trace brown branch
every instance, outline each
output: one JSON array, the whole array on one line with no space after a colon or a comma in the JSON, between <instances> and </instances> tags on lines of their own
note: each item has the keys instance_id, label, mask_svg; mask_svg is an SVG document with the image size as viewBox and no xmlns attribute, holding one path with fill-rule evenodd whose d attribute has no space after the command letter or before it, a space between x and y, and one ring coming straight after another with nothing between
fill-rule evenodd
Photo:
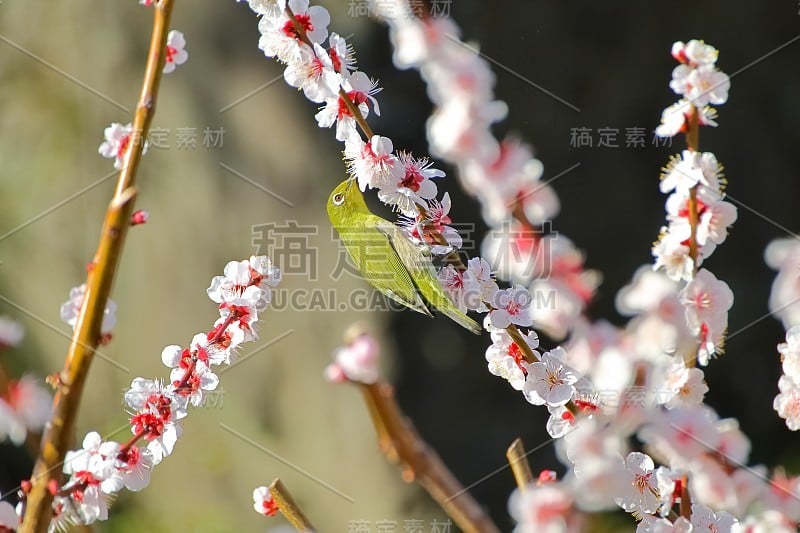
<instances>
[{"instance_id":1,"label":"brown branch","mask_svg":"<svg viewBox=\"0 0 800 533\"><path fill-rule=\"evenodd\" d=\"M418 434L410 421L402 412L394 397L393 387L388 383L380 381L374 384L358 384L367 405L378 435L379 447L389 460L401 468L403 479L407 482L415 481L422 486L464 532L488 533L499 532L498 528L491 520L481 507L462 486L436 453Z\"/></svg>"},{"instance_id":2,"label":"brown branch","mask_svg":"<svg viewBox=\"0 0 800 533\"><path fill-rule=\"evenodd\" d=\"M269 485L269 492L277 505L279 510L286 520L299 532L312 532L316 530L311 523L305 516L301 509L297 505L288 490L278 477Z\"/></svg>"},{"instance_id":3,"label":"brown branch","mask_svg":"<svg viewBox=\"0 0 800 533\"><path fill-rule=\"evenodd\" d=\"M532 472L528 461L527 456L522 440L518 437L511 443L506 452L506 456L519 489L525 491L534 480Z\"/></svg>"},{"instance_id":4,"label":"brown branch","mask_svg":"<svg viewBox=\"0 0 800 533\"><path fill-rule=\"evenodd\" d=\"M351 114L369 141L375 134L361 113L357 105L350 99L345 91L340 87L338 93L339 97L345 104ZM299 40L308 46L313 50L313 44L308 37L304 27L298 20L290 7L286 6L283 11L290 20Z\"/></svg>"},{"instance_id":5,"label":"brown branch","mask_svg":"<svg viewBox=\"0 0 800 533\"><path fill-rule=\"evenodd\" d=\"M689 254L693 262L693 271L695 274L697 270L698 254L697 229L699 223L699 219L697 195L697 186L690 188L690 195L688 208L689 214L690 231L689 248ZM697 108L692 104L686 126L685 138L688 150L695 152L699 150L699 113Z\"/></svg>"},{"instance_id":6,"label":"brown branch","mask_svg":"<svg viewBox=\"0 0 800 533\"><path fill-rule=\"evenodd\" d=\"M680 516L686 518L687 520L691 518L691 500L689 492L688 483L688 475L683 475L681 478L681 488L680 495L681 501L679 507L680 512Z\"/></svg>"},{"instance_id":7,"label":"brown branch","mask_svg":"<svg viewBox=\"0 0 800 533\"><path fill-rule=\"evenodd\" d=\"M693 277L697 273L698 267L699 250L697 238L697 231L699 223L699 211L697 195L697 184L690 189L690 194L688 202L688 216L690 228L689 245L689 256L692 262L692 267ZM695 152L699 151L699 112L696 106L690 104L690 111L686 123L685 139L688 151ZM695 367L700 346L698 346L688 359L684 358L685 364L689 367Z\"/></svg>"},{"instance_id":8,"label":"brown branch","mask_svg":"<svg viewBox=\"0 0 800 533\"><path fill-rule=\"evenodd\" d=\"M161 0L154 4L154 22L141 95L135 114L128 152L119 176L115 194L107 210L92 268L87 279L85 297L77 321L54 399L51 417L44 431L40 452L31 477L32 487L27 499L25 516L19 531L23 533L46 532L52 517L51 505L53 497L47 488L51 480L61 482L61 468L65 454L73 439L74 427L83 388L93 356L101 338L101 324L120 258L136 195L135 180L147 133L154 114L162 70L165 62L166 42L174 0Z\"/></svg>"},{"instance_id":9,"label":"brown branch","mask_svg":"<svg viewBox=\"0 0 800 533\"><path fill-rule=\"evenodd\" d=\"M533 351L523 337L522 334L515 324L510 324L506 329L508 334L524 355L526 362L531 363L538 362L539 360L535 355Z\"/></svg>"}]
</instances>

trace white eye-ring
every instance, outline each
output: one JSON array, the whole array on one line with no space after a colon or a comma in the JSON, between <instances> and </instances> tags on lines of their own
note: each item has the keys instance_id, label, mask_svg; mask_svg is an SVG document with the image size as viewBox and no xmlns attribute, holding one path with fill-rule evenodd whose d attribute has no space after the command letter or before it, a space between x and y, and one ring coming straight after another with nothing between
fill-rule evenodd
<instances>
[{"instance_id":1,"label":"white eye-ring","mask_svg":"<svg viewBox=\"0 0 800 533\"><path fill-rule=\"evenodd\" d=\"M334 204L338 206L342 204L344 201L344 195L341 193L336 193L338 194L334 195L332 200Z\"/></svg>"}]
</instances>

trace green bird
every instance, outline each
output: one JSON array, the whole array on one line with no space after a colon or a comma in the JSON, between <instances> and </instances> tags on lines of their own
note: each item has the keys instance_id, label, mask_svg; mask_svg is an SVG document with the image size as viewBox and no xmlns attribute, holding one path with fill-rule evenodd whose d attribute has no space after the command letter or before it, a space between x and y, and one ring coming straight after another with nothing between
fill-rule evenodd
<instances>
[{"instance_id":1,"label":"green bird","mask_svg":"<svg viewBox=\"0 0 800 533\"><path fill-rule=\"evenodd\" d=\"M448 296L439 281L435 269L428 256L403 233L398 226L372 213L368 208L354 179L347 179L338 185L330 195L327 205L328 216L355 265L367 281L382 293L403 305L420 313L432 316L428 304L475 334L480 334L482 330L479 324L457 308Z\"/></svg>"}]
</instances>

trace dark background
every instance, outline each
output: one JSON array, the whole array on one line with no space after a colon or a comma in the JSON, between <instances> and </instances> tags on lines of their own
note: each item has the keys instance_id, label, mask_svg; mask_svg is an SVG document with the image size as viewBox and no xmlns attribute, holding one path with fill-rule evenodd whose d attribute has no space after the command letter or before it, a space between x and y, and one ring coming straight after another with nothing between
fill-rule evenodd
<instances>
[{"instance_id":1,"label":"dark background","mask_svg":"<svg viewBox=\"0 0 800 533\"><path fill-rule=\"evenodd\" d=\"M509 117L494 128L499 137L512 132L532 144L545 167L545 180L580 162L580 167L552 183L563 207L552 228L573 240L604 280L587 314L623 325L613 299L640 265L651 263L650 247L664 221L664 196L658 190L659 169L684 146L680 137L669 147L631 148L624 147L625 127L655 128L663 109L677 100L668 86L675 63L669 53L673 41L700 38L721 50L717 66L732 77L728 103L718 107L720 127L701 129L700 149L713 152L724 165L730 195L775 224L743 208L728 238L704 264L736 293L728 328L737 334L706 370L709 403L723 417L736 417L753 444L750 464L785 465L790 473L800 473L797 438L771 408L781 368L775 346L785 336L779 321L765 315L773 273L762 260L767 243L800 226L797 153L800 146L800 4L794 0L742 1L603 2L538 0L484 2L457 0L449 8L466 41L479 43L482 53L580 108L580 113L497 67L496 96L509 104ZM261 336L267 340L290 328L298 332L226 376L224 422L357 497L360 507L347 507L313 483L218 430L215 411L191 418L177 452L154 473L152 486L140 494L120 496L107 530L138 530L144 508L150 531L227 531L232 523L267 527L248 507L251 488L281 474L311 516L379 519L398 494L410 517L429 501L421 490L401 490L397 472L383 463L357 393L322 385L321 373L346 326L355 319L387 323L382 334L399 400L422 434L466 486L505 465L504 450L519 435L531 449L547 441L545 409L529 405L519 393L487 371L484 356L489 336L473 337L445 318L429 319L410 312L368 314L281 312L269 314ZM163 375L158 355L163 346L191 339L216 313L202 290L228 260L249 256L251 226L284 218L319 224L321 240L330 239L323 203L344 172L333 132L314 128L314 106L281 81L223 115L218 110L282 72L257 49L256 19L245 5L214 0L178 1L173 24L186 32L191 60L165 80L155 126L224 126L228 133L222 152L152 151L142 165L140 206L152 210L152 222L131 235L113 296L121 305L115 340L106 350L140 376ZM130 118L9 47L0 47L2 131L0 177L9 200L0 216L4 229L15 226L112 169L95 154L103 126ZM130 107L136 100L151 21L135 1L102 4L64 0L48 6L10 1L0 4L2 34ZM81 281L113 183L108 183L1 244L4 293L54 324L69 287ZM393 139L395 148L427 154L424 126L431 107L416 71L395 71L385 26L348 16L349 1L330 2L331 30L352 37L360 69L381 80L381 117L369 117L374 130ZM78 428L78 441L87 430L110 431L126 421L118 398L131 379L97 362L92 369ZM32 368L41 376L61 369L66 340L21 315L30 337L8 363L15 375ZM514 484L508 469L470 489L505 531L511 529L506 502ZM453 220L483 227L477 202L461 193L452 170L438 163L451 177L439 187L453 196ZM619 148L570 147L572 128L617 128ZM30 467L23 450L0 449L4 495ZM291 212L219 169L220 160L298 204ZM533 470L562 469L549 445L530 455ZM321 269L327 270L338 254L320 243ZM335 286L345 293L357 285L348 280ZM31 21L48 30L29 34ZM285 279L287 288L308 284ZM542 337L545 350L557 343Z\"/></svg>"},{"instance_id":2,"label":"dark background","mask_svg":"<svg viewBox=\"0 0 800 533\"><path fill-rule=\"evenodd\" d=\"M720 49L718 68L732 76L728 103L717 107L719 128L701 128L700 150L714 152L725 168L730 196L794 232L800 223L797 153L800 142L800 78L796 65L800 56L800 19L797 2L490 2L453 2L452 15L462 28L465 40L479 41L482 52L580 108L578 113L497 67L496 95L509 104L509 117L494 129L498 135L516 133L532 143L545 166L544 180L579 162L582 166L554 182L563 209L552 225L587 254L586 266L602 272L603 280L588 315L624 324L614 307L614 296L640 264L651 263L650 246L664 220L664 196L658 191L658 174L670 155L684 148L682 136L675 136L672 148L652 146L650 132L658 124L661 110L678 99L668 86L675 63L669 53L673 41L700 38ZM473 483L501 465L505 447L518 435L532 448L545 441L546 410L528 405L505 381L488 374L483 361L484 344L454 333L452 338L440 332L453 329L446 321L429 322L405 312L392 319L398 332L415 331L416 335L397 334L400 370L397 381L401 400L420 430L465 484ZM706 401L723 417L736 417L752 442L751 464L786 465L791 473L798 473L798 436L790 432L772 409L780 368L775 346L784 336L780 323L770 316L748 327L768 313L766 304L774 273L763 262L763 249L773 239L790 235L737 204L739 216L727 241L703 264L732 287L736 299L729 317L729 331L738 333L726 346L725 354L705 369L710 390ZM416 153L426 151L418 132L425 115L415 115L427 101L415 72L395 72L389 67L379 75L386 87L402 87L398 101L388 101L378 128L399 146L413 146ZM471 489L501 523L505 516L511 474L507 471ZM618 148L571 148L570 129L578 127L596 129L606 127L619 129ZM383 29L376 26L374 47L356 46L375 53L359 55L363 64L375 64L389 57ZM454 220L477 222L475 201L456 193L452 186ZM563 471L549 445L529 456L535 473L547 467ZM629 126L648 129L647 148L625 148L624 132ZM441 363L438 349L450 344L457 353ZM543 347L552 347L554 342L542 339Z\"/></svg>"}]
</instances>

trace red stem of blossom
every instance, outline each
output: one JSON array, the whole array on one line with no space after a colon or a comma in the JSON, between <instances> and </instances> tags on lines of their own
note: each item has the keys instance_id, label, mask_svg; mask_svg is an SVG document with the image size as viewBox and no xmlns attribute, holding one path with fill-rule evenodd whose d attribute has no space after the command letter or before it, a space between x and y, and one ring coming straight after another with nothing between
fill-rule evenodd
<instances>
[{"instance_id":1,"label":"red stem of blossom","mask_svg":"<svg viewBox=\"0 0 800 533\"><path fill-rule=\"evenodd\" d=\"M688 216L690 225L689 254L692 260L694 274L697 270L698 249L697 236L697 229L699 221L699 211L697 195L697 186L691 188L688 206ZM699 150L699 114L696 107L691 106L691 110L687 119L685 138L688 150L695 152Z\"/></svg>"},{"instance_id":2,"label":"red stem of blossom","mask_svg":"<svg viewBox=\"0 0 800 533\"><path fill-rule=\"evenodd\" d=\"M239 313L236 309L232 309L230 313L223 322L210 333L208 339L209 345L218 341L229 325L239 318ZM142 427L126 444L121 447L118 457L120 460L124 460L132 446L142 438L151 432L150 428ZM184 375L175 387L176 391L186 388L191 376L195 369L197 360L196 356L192 356L191 362ZM260 282L260 278L256 281Z\"/></svg>"}]
</instances>

